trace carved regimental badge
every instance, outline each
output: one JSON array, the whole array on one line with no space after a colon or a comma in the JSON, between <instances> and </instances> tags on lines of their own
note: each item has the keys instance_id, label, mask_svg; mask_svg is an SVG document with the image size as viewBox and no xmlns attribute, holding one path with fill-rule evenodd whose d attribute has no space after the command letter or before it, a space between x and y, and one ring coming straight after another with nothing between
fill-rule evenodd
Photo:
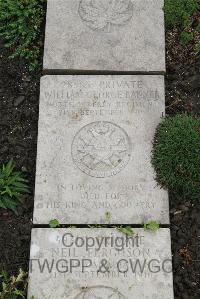
<instances>
[{"instance_id":1,"label":"carved regimental badge","mask_svg":"<svg viewBox=\"0 0 200 299\"><path fill-rule=\"evenodd\" d=\"M80 170L89 175L95 177L103 178L115 175L119 172L126 166L129 161L131 152L131 148L129 138L126 132L122 128L115 124L105 121L97 122L91 123L83 127L76 135L73 141L72 146L72 154L73 160Z\"/></svg>"},{"instance_id":2,"label":"carved regimental badge","mask_svg":"<svg viewBox=\"0 0 200 299\"><path fill-rule=\"evenodd\" d=\"M125 25L132 18L133 14L133 4L131 0L81 0L79 6L79 14L81 18L91 29L96 30L102 30L107 29L108 33L112 26L121 25Z\"/></svg>"},{"instance_id":3,"label":"carved regimental badge","mask_svg":"<svg viewBox=\"0 0 200 299\"><path fill-rule=\"evenodd\" d=\"M75 297L75 299L126 299L118 290L110 287L104 286L95 286L97 287L92 287L86 288L83 290L82 290L80 294Z\"/></svg>"}]
</instances>

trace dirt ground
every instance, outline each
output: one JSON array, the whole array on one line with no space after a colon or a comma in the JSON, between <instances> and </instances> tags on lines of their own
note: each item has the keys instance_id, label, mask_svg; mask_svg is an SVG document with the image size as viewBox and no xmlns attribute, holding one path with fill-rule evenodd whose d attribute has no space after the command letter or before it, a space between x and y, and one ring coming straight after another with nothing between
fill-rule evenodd
<instances>
[{"instance_id":1,"label":"dirt ground","mask_svg":"<svg viewBox=\"0 0 200 299\"><path fill-rule=\"evenodd\" d=\"M0 165L12 158L16 163L17 168L22 170L30 182L31 189L31 193L24 198L24 203L19 209L18 217L11 212L0 209L0 268L3 268L12 274L18 272L19 267L28 271L28 261L30 245L30 235L32 224L33 201L36 155L37 135L39 92L39 82L41 74L40 70L32 74L29 73L23 60L12 60L8 59L8 50L3 48L3 43L1 40L0 45L0 111L1 115L0 120ZM170 207L171 225L175 299L189 299L200 298L200 205L192 203L188 197L187 202L182 202L176 198L175 194L170 194ZM171 115L181 112L187 112L196 114L200 114L200 66L190 48L185 49L180 46L177 41L177 37L178 31L168 31L166 35L167 55L166 98L166 111L167 115Z\"/></svg>"}]
</instances>

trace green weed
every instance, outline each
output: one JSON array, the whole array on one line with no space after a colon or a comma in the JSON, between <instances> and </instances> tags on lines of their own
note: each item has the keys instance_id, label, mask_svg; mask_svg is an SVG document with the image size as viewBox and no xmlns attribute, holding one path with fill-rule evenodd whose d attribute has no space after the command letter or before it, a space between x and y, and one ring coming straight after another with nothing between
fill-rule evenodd
<instances>
[{"instance_id":1,"label":"green weed","mask_svg":"<svg viewBox=\"0 0 200 299\"><path fill-rule=\"evenodd\" d=\"M10 58L20 57L25 58L28 62L30 70L35 70L38 66L39 58L42 46L40 36L41 28L44 18L45 13L44 4L46 0L0 0L0 34L5 40L5 46L9 48L12 53Z\"/></svg>"},{"instance_id":2,"label":"green weed","mask_svg":"<svg viewBox=\"0 0 200 299\"><path fill-rule=\"evenodd\" d=\"M199 42L200 22L196 14L200 11L200 0L165 0L165 8L164 6L166 27L170 29L177 27L180 29L180 44L184 47L191 44L197 57L200 57L200 49Z\"/></svg>"},{"instance_id":3,"label":"green weed","mask_svg":"<svg viewBox=\"0 0 200 299\"><path fill-rule=\"evenodd\" d=\"M0 208L9 209L10 209L17 214L17 206L22 203L22 198L24 193L29 193L29 189L27 185L27 180L23 178L23 177L22 173L18 171L18 172L14 171L15 166L14 165L13 161L9 161L5 166L4 164L0 170Z\"/></svg>"},{"instance_id":4,"label":"green weed","mask_svg":"<svg viewBox=\"0 0 200 299\"><path fill-rule=\"evenodd\" d=\"M26 298L27 284L28 284L27 277L27 273L26 273L20 269L19 273L16 277L14 276L9 277L7 273L4 271L0 272L0 298L3 299L13 299Z\"/></svg>"}]
</instances>

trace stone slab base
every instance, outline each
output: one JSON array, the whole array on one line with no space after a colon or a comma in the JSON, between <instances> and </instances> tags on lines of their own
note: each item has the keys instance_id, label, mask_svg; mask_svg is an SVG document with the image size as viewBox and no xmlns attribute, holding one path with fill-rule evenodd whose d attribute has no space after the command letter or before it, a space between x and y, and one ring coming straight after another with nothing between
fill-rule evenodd
<instances>
[{"instance_id":1,"label":"stone slab base","mask_svg":"<svg viewBox=\"0 0 200 299\"><path fill-rule=\"evenodd\" d=\"M173 285L171 269L171 256L170 233L169 229L160 229L156 232L148 232L141 229L135 228L133 235L128 237L114 228L73 228L69 229L32 229L32 235L30 261L29 299L33 296L37 299L64 299L62 298L74 299L173 299Z\"/></svg>"}]
</instances>

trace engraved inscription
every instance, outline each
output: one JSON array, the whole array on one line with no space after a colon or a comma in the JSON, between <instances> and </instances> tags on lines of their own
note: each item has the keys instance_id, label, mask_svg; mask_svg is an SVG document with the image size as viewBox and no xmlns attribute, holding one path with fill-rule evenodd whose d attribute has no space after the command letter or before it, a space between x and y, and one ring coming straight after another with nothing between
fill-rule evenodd
<instances>
[{"instance_id":1,"label":"engraved inscription","mask_svg":"<svg viewBox=\"0 0 200 299\"><path fill-rule=\"evenodd\" d=\"M94 117L103 116L101 117L109 118L112 122L112 118L116 116L127 120L127 115L133 114L140 115L147 112L153 113L157 113L158 109L160 111L160 100L163 95L160 92L156 86L152 85L147 87L145 83L141 80L120 80L115 81L111 80L97 80L90 81L86 79L84 82L77 79L77 81L72 83L71 80L64 81L60 89L51 89L45 90L43 96L45 100L45 103L49 108L52 114L60 116L65 118L66 116L70 118L70 120L76 122L84 119L89 116Z\"/></svg>"},{"instance_id":2,"label":"engraved inscription","mask_svg":"<svg viewBox=\"0 0 200 299\"><path fill-rule=\"evenodd\" d=\"M104 121L97 121L89 124L85 126L78 132L74 138L72 145L72 155L74 163L78 166L80 170L89 175L94 177L101 178L107 177L115 175L119 172L126 166L130 159L131 147L128 135L122 128L115 124L110 122Z\"/></svg>"},{"instance_id":3,"label":"engraved inscription","mask_svg":"<svg viewBox=\"0 0 200 299\"><path fill-rule=\"evenodd\" d=\"M110 287L104 286L96 286L94 287L85 288L73 299L125 299L125 296L124 296L116 289Z\"/></svg>"},{"instance_id":4,"label":"engraved inscription","mask_svg":"<svg viewBox=\"0 0 200 299\"><path fill-rule=\"evenodd\" d=\"M109 33L113 26L120 25L125 25L132 18L133 14L133 4L131 0L81 0L79 7L79 14L81 18L91 29L96 30L107 30Z\"/></svg>"}]
</instances>

